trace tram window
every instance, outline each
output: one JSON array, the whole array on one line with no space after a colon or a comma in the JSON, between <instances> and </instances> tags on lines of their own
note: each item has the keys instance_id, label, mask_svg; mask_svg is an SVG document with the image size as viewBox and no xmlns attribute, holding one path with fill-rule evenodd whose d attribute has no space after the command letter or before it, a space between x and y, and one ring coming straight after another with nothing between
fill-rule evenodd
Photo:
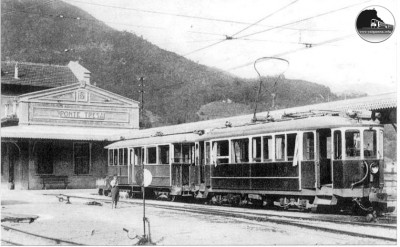
<instances>
[{"instance_id":1,"label":"tram window","mask_svg":"<svg viewBox=\"0 0 400 247\"><path fill-rule=\"evenodd\" d=\"M379 133L379 141L377 147L377 151L378 149L377 154L379 155L378 158L381 159L383 158L383 130L380 130Z\"/></svg>"},{"instance_id":2,"label":"tram window","mask_svg":"<svg viewBox=\"0 0 400 247\"><path fill-rule=\"evenodd\" d=\"M285 135L277 135L275 138L275 156L276 160L284 160L285 156L284 157L285 147Z\"/></svg>"},{"instance_id":3,"label":"tram window","mask_svg":"<svg viewBox=\"0 0 400 247\"><path fill-rule=\"evenodd\" d=\"M337 130L335 131L334 132L334 158L337 159L342 159L342 142L341 131Z\"/></svg>"},{"instance_id":4,"label":"tram window","mask_svg":"<svg viewBox=\"0 0 400 247\"><path fill-rule=\"evenodd\" d=\"M169 145L165 145L157 147L159 148L159 164L169 164Z\"/></svg>"},{"instance_id":5,"label":"tram window","mask_svg":"<svg viewBox=\"0 0 400 247\"><path fill-rule=\"evenodd\" d=\"M205 150L205 162L206 164L210 164L210 142L206 142L205 145L206 145Z\"/></svg>"},{"instance_id":6,"label":"tram window","mask_svg":"<svg viewBox=\"0 0 400 247\"><path fill-rule=\"evenodd\" d=\"M219 141L213 142L213 153L217 154L216 155L216 160L217 164L229 163L229 141L227 140L223 140L225 141Z\"/></svg>"},{"instance_id":7,"label":"tram window","mask_svg":"<svg viewBox=\"0 0 400 247\"><path fill-rule=\"evenodd\" d=\"M142 148L134 148L134 156L135 154L134 163L136 165L142 165L144 161L144 149Z\"/></svg>"},{"instance_id":8,"label":"tram window","mask_svg":"<svg viewBox=\"0 0 400 247\"><path fill-rule=\"evenodd\" d=\"M232 154L233 162L235 163L248 162L249 160L249 139L245 138L247 139L242 139L232 140Z\"/></svg>"},{"instance_id":9,"label":"tram window","mask_svg":"<svg viewBox=\"0 0 400 247\"><path fill-rule=\"evenodd\" d=\"M295 153L296 143L296 138L297 134L287 134L287 157L289 161L292 161L294 157Z\"/></svg>"},{"instance_id":10,"label":"tram window","mask_svg":"<svg viewBox=\"0 0 400 247\"><path fill-rule=\"evenodd\" d=\"M113 160L114 162L113 153L113 149L109 149L108 154L109 162L109 166L113 166L114 164Z\"/></svg>"},{"instance_id":11,"label":"tram window","mask_svg":"<svg viewBox=\"0 0 400 247\"><path fill-rule=\"evenodd\" d=\"M124 148L124 160L123 158L124 162L123 165L127 166L128 164L128 149L126 148Z\"/></svg>"},{"instance_id":12,"label":"tram window","mask_svg":"<svg viewBox=\"0 0 400 247\"><path fill-rule=\"evenodd\" d=\"M130 164L128 165L132 166L134 163L134 150L132 149L131 148L129 152L130 158Z\"/></svg>"},{"instance_id":13,"label":"tram window","mask_svg":"<svg viewBox=\"0 0 400 247\"><path fill-rule=\"evenodd\" d=\"M148 164L156 164L157 160L156 153L157 155L156 147L150 147L148 148L147 149L147 160Z\"/></svg>"},{"instance_id":14,"label":"tram window","mask_svg":"<svg viewBox=\"0 0 400 247\"><path fill-rule=\"evenodd\" d=\"M193 163L194 161L194 145L190 145L184 144L182 146L183 162L186 163Z\"/></svg>"},{"instance_id":15,"label":"tram window","mask_svg":"<svg viewBox=\"0 0 400 247\"><path fill-rule=\"evenodd\" d=\"M127 149L125 148L121 149L120 148L118 154L118 158L119 162L118 165L123 166L127 165Z\"/></svg>"},{"instance_id":16,"label":"tram window","mask_svg":"<svg viewBox=\"0 0 400 247\"><path fill-rule=\"evenodd\" d=\"M314 133L312 132L308 132L303 134L303 156L304 160L314 160L315 155L314 152Z\"/></svg>"},{"instance_id":17,"label":"tram window","mask_svg":"<svg viewBox=\"0 0 400 247\"><path fill-rule=\"evenodd\" d=\"M194 160L194 145L192 144L174 144L174 162L177 163L192 163Z\"/></svg>"},{"instance_id":18,"label":"tram window","mask_svg":"<svg viewBox=\"0 0 400 247\"><path fill-rule=\"evenodd\" d=\"M118 149L114 149L113 152L113 164L114 166L118 165L118 152L119 150Z\"/></svg>"},{"instance_id":19,"label":"tram window","mask_svg":"<svg viewBox=\"0 0 400 247\"><path fill-rule=\"evenodd\" d=\"M346 157L360 157L360 132L357 130L346 130L345 135L345 143Z\"/></svg>"},{"instance_id":20,"label":"tram window","mask_svg":"<svg viewBox=\"0 0 400 247\"><path fill-rule=\"evenodd\" d=\"M367 158L376 158L377 141L377 137L376 130L364 130L363 137L364 153L364 157Z\"/></svg>"},{"instance_id":21,"label":"tram window","mask_svg":"<svg viewBox=\"0 0 400 247\"><path fill-rule=\"evenodd\" d=\"M182 150L182 145L180 144L174 144L174 162L179 163L181 163L183 161Z\"/></svg>"},{"instance_id":22,"label":"tram window","mask_svg":"<svg viewBox=\"0 0 400 247\"><path fill-rule=\"evenodd\" d=\"M255 162L261 162L261 137L256 137L252 138L252 160Z\"/></svg>"},{"instance_id":23,"label":"tram window","mask_svg":"<svg viewBox=\"0 0 400 247\"><path fill-rule=\"evenodd\" d=\"M273 156L273 140L271 136L265 136L267 137L263 137L263 147L264 161L272 160Z\"/></svg>"}]
</instances>

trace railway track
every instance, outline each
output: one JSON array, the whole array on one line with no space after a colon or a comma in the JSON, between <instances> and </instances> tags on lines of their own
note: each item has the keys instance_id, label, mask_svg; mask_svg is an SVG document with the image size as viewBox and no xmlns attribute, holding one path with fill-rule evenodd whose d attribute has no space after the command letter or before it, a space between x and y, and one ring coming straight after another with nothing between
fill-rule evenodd
<instances>
[{"instance_id":1,"label":"railway track","mask_svg":"<svg viewBox=\"0 0 400 247\"><path fill-rule=\"evenodd\" d=\"M1 242L7 245L62 245L83 245L76 242L59 239L38 234L29 232L12 227L8 226L2 225L2 231L7 234L2 234L1 238ZM12 235L12 237L9 236ZM7 237L8 234L8 239Z\"/></svg>"},{"instance_id":2,"label":"railway track","mask_svg":"<svg viewBox=\"0 0 400 247\"><path fill-rule=\"evenodd\" d=\"M396 233L396 225L377 224L373 223L355 222L343 220L326 219L323 217L310 217L310 213L297 216L279 214L276 212L270 212L266 211L260 212L257 210L244 208L220 207L207 205L179 203L160 201L148 201L145 206L167 210L189 213L207 215L212 215L244 220L259 224L272 223L280 225L291 226L341 235L345 235L369 239L382 240L392 242L397 242ZM70 196L68 197L86 200L93 200L97 201L110 202L109 198L90 197L82 196ZM125 200L119 202L139 206L143 205L141 201ZM46 194L54 196L56 194Z\"/></svg>"}]
</instances>

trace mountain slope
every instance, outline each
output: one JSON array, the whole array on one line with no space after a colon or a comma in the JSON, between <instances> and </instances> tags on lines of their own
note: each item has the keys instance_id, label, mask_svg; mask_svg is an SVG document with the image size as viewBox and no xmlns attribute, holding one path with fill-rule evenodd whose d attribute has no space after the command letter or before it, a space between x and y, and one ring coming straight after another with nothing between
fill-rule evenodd
<instances>
[{"instance_id":1,"label":"mountain slope","mask_svg":"<svg viewBox=\"0 0 400 247\"><path fill-rule=\"evenodd\" d=\"M201 106L211 102L229 98L238 103L251 105L255 98L258 82L251 80L245 80L232 76L227 73L195 63L174 53L163 50L140 37L131 33L116 31L80 9L58 0L51 1L33 0L2 0L1 33L2 37L2 59L33 62L59 64L66 64L72 60L79 60L82 65L92 72L92 82L105 89L136 100L140 98L137 77L145 76L145 108L162 119L163 124L174 124L199 120L197 113ZM330 101L335 98L327 87L308 82L292 80L286 80L278 85L277 92L277 104L279 108L313 103L319 100L324 100L329 94ZM260 110L266 110L271 104L271 96L268 94L261 97Z\"/></svg>"}]
</instances>

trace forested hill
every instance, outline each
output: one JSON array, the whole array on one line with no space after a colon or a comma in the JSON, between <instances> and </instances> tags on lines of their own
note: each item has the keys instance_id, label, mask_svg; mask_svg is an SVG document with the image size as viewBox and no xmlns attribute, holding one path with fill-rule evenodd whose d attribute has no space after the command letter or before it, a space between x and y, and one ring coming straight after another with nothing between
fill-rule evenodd
<instances>
[{"instance_id":1,"label":"forested hill","mask_svg":"<svg viewBox=\"0 0 400 247\"><path fill-rule=\"evenodd\" d=\"M82 65L92 72L92 82L96 82L98 86L105 89L139 101L139 88L137 78L143 75L146 79L145 108L164 124L173 124L199 120L197 113L201 106L211 102L229 99L234 102L250 106L254 99L257 85L256 81L241 79L219 70L198 64L174 53L163 50L140 37L131 33L114 30L80 9L58 0L51 1L33 0L1 0L1 44L2 60L7 60L59 64L65 65L70 61L79 60ZM337 97L331 93L328 87L309 82L292 80L286 80L278 85L276 106L280 108L326 101L328 99L333 100ZM271 103L271 95L267 95L262 98L261 110L265 110Z\"/></svg>"}]
</instances>

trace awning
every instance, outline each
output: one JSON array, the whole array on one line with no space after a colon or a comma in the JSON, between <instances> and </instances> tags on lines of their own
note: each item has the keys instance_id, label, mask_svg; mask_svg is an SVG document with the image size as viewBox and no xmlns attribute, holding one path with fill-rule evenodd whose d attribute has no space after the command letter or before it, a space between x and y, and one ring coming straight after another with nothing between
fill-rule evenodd
<instances>
[{"instance_id":1,"label":"awning","mask_svg":"<svg viewBox=\"0 0 400 247\"><path fill-rule=\"evenodd\" d=\"M137 139L133 139L121 141L111 144L105 147L106 148L110 149L128 147L134 147L146 145L164 144L175 143L185 143L194 142L198 140L200 135L192 133L188 133L186 134L180 134L170 135L151 137Z\"/></svg>"},{"instance_id":2,"label":"awning","mask_svg":"<svg viewBox=\"0 0 400 247\"><path fill-rule=\"evenodd\" d=\"M30 125L22 125L20 126L15 126L5 127L1 128L1 137L4 138L36 139L70 140L95 141L118 141L114 138L120 134L125 133L129 130L125 129L105 128L74 127L60 126Z\"/></svg>"}]
</instances>

